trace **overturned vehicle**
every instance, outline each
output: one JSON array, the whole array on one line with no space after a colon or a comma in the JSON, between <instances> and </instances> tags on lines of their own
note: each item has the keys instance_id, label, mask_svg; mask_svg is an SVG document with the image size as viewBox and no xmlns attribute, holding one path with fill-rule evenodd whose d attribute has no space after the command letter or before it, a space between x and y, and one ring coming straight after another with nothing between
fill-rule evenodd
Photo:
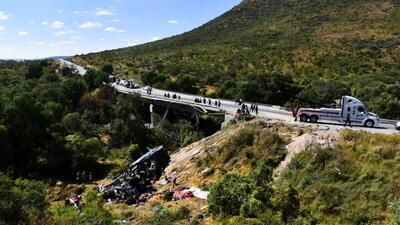
<instances>
[{"instance_id":1,"label":"overturned vehicle","mask_svg":"<svg viewBox=\"0 0 400 225\"><path fill-rule=\"evenodd\" d=\"M127 169L118 174L111 183L99 189L100 192L108 202L124 202L128 204L135 204L141 201L145 201L154 192L153 185L152 185L154 181L158 180L165 168L169 162L169 156L163 146L159 146L159 147L148 149L149 151L137 160L129 164Z\"/></svg>"}]
</instances>

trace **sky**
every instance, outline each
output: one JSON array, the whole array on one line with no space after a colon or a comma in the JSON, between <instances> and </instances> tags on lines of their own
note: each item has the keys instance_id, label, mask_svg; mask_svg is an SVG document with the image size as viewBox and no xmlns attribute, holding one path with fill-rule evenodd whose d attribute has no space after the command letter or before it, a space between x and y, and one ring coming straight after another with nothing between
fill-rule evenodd
<instances>
[{"instance_id":1,"label":"sky","mask_svg":"<svg viewBox=\"0 0 400 225\"><path fill-rule=\"evenodd\" d=\"M31 59L55 56L68 56L137 45L157 40L192 30L229 10L242 0L39 0L1 0L0 7L0 59Z\"/></svg>"}]
</instances>

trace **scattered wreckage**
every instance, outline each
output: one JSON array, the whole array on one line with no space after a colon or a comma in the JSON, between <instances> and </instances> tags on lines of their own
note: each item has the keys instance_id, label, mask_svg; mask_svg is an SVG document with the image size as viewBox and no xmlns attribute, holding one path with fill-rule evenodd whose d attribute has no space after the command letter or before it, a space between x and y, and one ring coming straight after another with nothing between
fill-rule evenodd
<instances>
[{"instance_id":1,"label":"scattered wreckage","mask_svg":"<svg viewBox=\"0 0 400 225\"><path fill-rule=\"evenodd\" d=\"M127 169L116 176L116 178L109 184L99 189L100 192L107 201L111 203L114 202L124 202L128 204L133 204L146 201L151 197L151 193L155 191L152 186L153 182L157 180L161 175L164 169L169 163L169 154L164 150L163 145L155 148L151 149L145 154L133 163L129 164Z\"/></svg>"},{"instance_id":2,"label":"scattered wreckage","mask_svg":"<svg viewBox=\"0 0 400 225\"><path fill-rule=\"evenodd\" d=\"M180 200L195 197L203 199L207 199L208 193L195 187L190 188L175 186L177 177L176 173L170 178L165 175L164 170L169 162L169 155L162 146L151 149L144 155L134 162L129 164L126 170L118 174L114 180L108 185L99 188L100 193L101 193L106 201L111 204L113 203L122 202L129 204L136 204L141 202L145 202L154 195L166 194L164 193L157 193L153 188L153 183L163 175L163 181L160 185L165 185L171 181L173 184L173 190L168 190L165 192L170 192L171 196L171 200Z\"/></svg>"}]
</instances>

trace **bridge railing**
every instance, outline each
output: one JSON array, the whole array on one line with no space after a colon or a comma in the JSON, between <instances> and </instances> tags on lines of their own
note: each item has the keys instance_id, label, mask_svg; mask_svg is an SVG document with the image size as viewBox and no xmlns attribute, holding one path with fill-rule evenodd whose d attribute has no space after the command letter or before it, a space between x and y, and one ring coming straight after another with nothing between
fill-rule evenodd
<instances>
[{"instance_id":1,"label":"bridge railing","mask_svg":"<svg viewBox=\"0 0 400 225\"><path fill-rule=\"evenodd\" d=\"M153 95L143 95L141 90L139 89L134 89L124 90L129 88L118 86L111 86L115 89L118 89L119 92L126 94L135 94L140 96L143 98L160 101L171 102L178 104L183 104L197 107L201 108L206 114L208 108L208 111L224 112L225 111L216 106L210 105L206 105L190 101L184 100L176 100L174 101L170 99Z\"/></svg>"}]
</instances>

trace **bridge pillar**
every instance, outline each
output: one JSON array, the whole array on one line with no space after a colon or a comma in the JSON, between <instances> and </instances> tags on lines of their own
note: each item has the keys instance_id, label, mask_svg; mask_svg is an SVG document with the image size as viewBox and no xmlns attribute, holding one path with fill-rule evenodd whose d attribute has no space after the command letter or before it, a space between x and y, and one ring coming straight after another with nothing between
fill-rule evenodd
<instances>
[{"instance_id":1,"label":"bridge pillar","mask_svg":"<svg viewBox=\"0 0 400 225\"><path fill-rule=\"evenodd\" d=\"M153 106L154 108L153 104L149 104L151 105L149 107L151 120L150 125L150 129L153 129L154 127L154 117Z\"/></svg>"},{"instance_id":2,"label":"bridge pillar","mask_svg":"<svg viewBox=\"0 0 400 225\"><path fill-rule=\"evenodd\" d=\"M230 114L225 114L225 119L221 126L222 130L225 126L227 126L229 122L235 119L235 116Z\"/></svg>"}]
</instances>

